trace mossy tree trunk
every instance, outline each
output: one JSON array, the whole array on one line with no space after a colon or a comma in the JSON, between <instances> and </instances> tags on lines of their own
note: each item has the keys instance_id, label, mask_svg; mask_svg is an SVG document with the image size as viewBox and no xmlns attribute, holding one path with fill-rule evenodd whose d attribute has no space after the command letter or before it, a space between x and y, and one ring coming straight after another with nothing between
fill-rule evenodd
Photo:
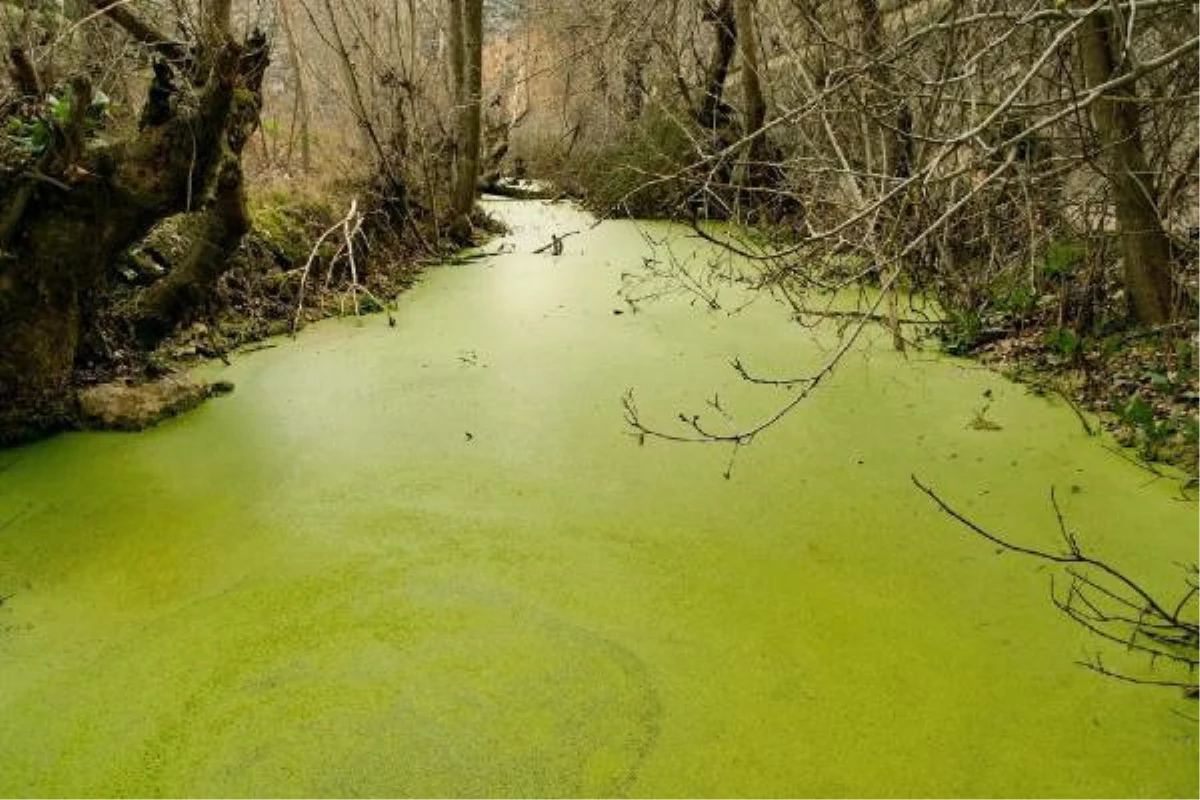
<instances>
[{"instance_id":1,"label":"mossy tree trunk","mask_svg":"<svg viewBox=\"0 0 1200 800\"><path fill-rule=\"evenodd\" d=\"M66 123L54 122L55 140L35 168L0 175L0 378L0 441L11 441L61 423L72 411L71 379L81 323L100 294L115 259L166 216L200 208L212 221L188 266L170 281L175 290L157 289L144 300L145 311L157 319L154 336L160 336L183 314L181 295L213 280L246 227L239 154L257 124L262 74L268 60L265 37L258 33L240 45L229 38L227 3L211 5L223 18L209 19L191 60L174 62L190 68L195 92L175 92L169 67L160 61L138 134L106 144L86 142L83 118L92 97L85 81L72 82L72 116ZM109 14L142 44L178 60L182 47L137 19L120 5L120 17ZM111 0L94 0L100 10L112 6Z\"/></svg>"}]
</instances>

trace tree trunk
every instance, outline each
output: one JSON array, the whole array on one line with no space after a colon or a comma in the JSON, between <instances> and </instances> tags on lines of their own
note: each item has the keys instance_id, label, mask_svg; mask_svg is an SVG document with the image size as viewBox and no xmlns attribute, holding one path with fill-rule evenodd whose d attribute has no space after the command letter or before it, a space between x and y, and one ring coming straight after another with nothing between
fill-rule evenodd
<instances>
[{"instance_id":1,"label":"tree trunk","mask_svg":"<svg viewBox=\"0 0 1200 800\"><path fill-rule=\"evenodd\" d=\"M289 59L294 78L295 102L293 112L293 127L298 123L302 169L306 173L312 170L310 129L311 109L307 89L303 76L303 63L300 53L298 41L295 34L287 0L281 0L278 5L279 18L285 35L289 54ZM290 162L292 141L289 140L288 158Z\"/></svg>"},{"instance_id":2,"label":"tree trunk","mask_svg":"<svg viewBox=\"0 0 1200 800\"><path fill-rule=\"evenodd\" d=\"M142 346L150 348L156 345L182 321L207 301L220 276L228 268L230 258L251 226L240 162L236 154L229 153L221 164L215 195L211 204L202 214L200 224L185 256L167 276L144 291L138 301L139 306L135 321L135 331Z\"/></svg>"},{"instance_id":3,"label":"tree trunk","mask_svg":"<svg viewBox=\"0 0 1200 800\"><path fill-rule=\"evenodd\" d=\"M1153 194L1154 177L1147 165L1141 135L1135 85L1128 83L1103 96L1091 105L1091 120L1105 153L1107 175L1111 188L1123 257L1124 281L1136 319L1144 324L1160 324L1169 320L1173 315L1170 243L1162 226ZM1089 87L1095 87L1117 77L1125 71L1114 55L1119 41L1119 32L1113 29L1111 16L1102 10L1089 15L1080 28L1080 45L1086 82Z\"/></svg>"},{"instance_id":4,"label":"tree trunk","mask_svg":"<svg viewBox=\"0 0 1200 800\"><path fill-rule=\"evenodd\" d=\"M459 147L452 210L455 218L454 223L459 235L470 230L468 218L475 202L480 161L482 69L482 0L462 0L462 92L458 102L458 117L457 128Z\"/></svg>"},{"instance_id":5,"label":"tree trunk","mask_svg":"<svg viewBox=\"0 0 1200 800\"><path fill-rule=\"evenodd\" d=\"M895 167L897 150L901 147L897 134L880 120L889 116L885 110L891 99L890 78L887 69L880 60L884 47L883 16L877 0L857 0L861 21L862 52L869 59L868 72L871 78L864 100L868 112L867 129L869 133L868 141L864 142L864 152L869 153L874 139L878 139L883 162L872 171L885 176Z\"/></svg>"},{"instance_id":6,"label":"tree trunk","mask_svg":"<svg viewBox=\"0 0 1200 800\"><path fill-rule=\"evenodd\" d=\"M743 136L751 136L759 132L764 124L766 116L766 105L763 94L754 21L754 0L734 0L739 60L741 68ZM744 192L746 198L754 203L753 189L766 187L773 182L772 170L767 162L769 150L766 134L754 136L742 151L740 163L735 174L735 182Z\"/></svg>"},{"instance_id":7,"label":"tree trunk","mask_svg":"<svg viewBox=\"0 0 1200 800\"><path fill-rule=\"evenodd\" d=\"M868 71L871 81L864 98L868 113L865 122L864 156L870 173L870 153L877 139L882 162L873 170L886 177L880 181L880 194L892 190L894 181L906 179L911 171L911 112L904 102L893 113L891 109L895 97L890 74L881 59L885 47L883 17L878 0L857 0L861 19L862 51L869 60ZM875 251L879 259L892 262L889 269L880 271L880 279L888 287L887 308L894 349L903 352L906 346L899 326L899 276L905 265L894 255L908 235L907 218L910 214L907 199L903 196L887 205L891 212L890 221L881 214L875 230Z\"/></svg>"},{"instance_id":8,"label":"tree trunk","mask_svg":"<svg viewBox=\"0 0 1200 800\"><path fill-rule=\"evenodd\" d=\"M707 71L704 91L697 114L697 120L702 126L714 130L724 126L728 112L723 97L727 74L737 46L737 26L732 0L720 0L716 6L708 5L703 18L714 25L715 43L714 51Z\"/></svg>"},{"instance_id":9,"label":"tree trunk","mask_svg":"<svg viewBox=\"0 0 1200 800\"><path fill-rule=\"evenodd\" d=\"M139 311L135 318L135 328L138 338L144 347L153 347L208 299L220 275L227 270L234 252L251 226L240 159L242 150L258 127L261 107L261 85L267 62L265 39L251 38L250 47L239 59L238 85L224 120L224 130L216 144L217 152L203 183L208 189L203 207L201 224L184 259L164 278L144 291L138 299Z\"/></svg>"},{"instance_id":10,"label":"tree trunk","mask_svg":"<svg viewBox=\"0 0 1200 800\"><path fill-rule=\"evenodd\" d=\"M334 51L345 88L349 107L356 120L359 135L360 145L365 153L374 153L384 165L387 157L376 135L371 116L366 104L366 99L359 83L351 56L342 36L337 15L330 0L325 0L324 5L330 33L330 41Z\"/></svg>"},{"instance_id":11,"label":"tree trunk","mask_svg":"<svg viewBox=\"0 0 1200 800\"><path fill-rule=\"evenodd\" d=\"M766 115L766 106L763 94L759 66L757 42L754 32L754 0L735 0L737 39L742 76L744 133L749 136L762 128ZM759 136L751 144L751 157L761 152L763 143Z\"/></svg>"},{"instance_id":12,"label":"tree trunk","mask_svg":"<svg viewBox=\"0 0 1200 800\"><path fill-rule=\"evenodd\" d=\"M193 102L181 98L167 118L147 121L139 132L112 143L83 142L82 118L91 94L78 82L71 88L80 119L58 126L60 135L39 163L43 170L0 174L0 195L4 202L5 241L0 252L0 441L11 441L35 430L58 426L70 413L73 363L80 338L81 319L88 317L116 256L138 241L161 219L186 210L208 197L221 198L222 163L239 153L258 118L260 81L267 59L264 36L256 35L243 46L226 40L213 52L202 44L194 64L206 66ZM227 5L215 3L204 32L210 35L221 27ZM144 41L168 41L135 19ZM97 7L106 8L105 0L96 0Z\"/></svg>"},{"instance_id":13,"label":"tree trunk","mask_svg":"<svg viewBox=\"0 0 1200 800\"><path fill-rule=\"evenodd\" d=\"M644 73L650 57L650 40L643 40L630 45L626 53L623 74L625 102L624 107L625 118L631 122L641 117L647 92Z\"/></svg>"},{"instance_id":14,"label":"tree trunk","mask_svg":"<svg viewBox=\"0 0 1200 800\"><path fill-rule=\"evenodd\" d=\"M456 106L463 102L465 97L466 52L464 46L464 27L465 23L464 0L449 0L448 7L449 20L447 25L451 90L451 97Z\"/></svg>"}]
</instances>

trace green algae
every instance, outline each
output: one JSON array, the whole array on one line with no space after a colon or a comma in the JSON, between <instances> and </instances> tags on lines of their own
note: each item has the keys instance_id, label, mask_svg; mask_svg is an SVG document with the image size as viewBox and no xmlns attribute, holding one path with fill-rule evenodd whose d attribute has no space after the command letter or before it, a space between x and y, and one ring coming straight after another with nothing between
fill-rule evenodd
<instances>
[{"instance_id":1,"label":"green algae","mask_svg":"<svg viewBox=\"0 0 1200 800\"><path fill-rule=\"evenodd\" d=\"M1083 435L1072 413L965 362L896 354L866 341L798 411L739 453L731 480L723 480L728 448L636 443L622 423L620 396L633 386L646 419L669 424L678 412L703 412L714 391L737 421L753 421L790 396L786 390L745 386L728 366L735 355L760 372L805 373L829 356L831 334L798 329L768 301L734 315L698 310L681 297L617 316L620 273L639 264L647 246L632 223L611 222L566 240L563 257L528 255L555 231L586 229L589 220L569 209L526 202L499 204L518 252L471 265L435 270L400 302L395 330L377 320L317 324L293 343L247 356L218 371L237 392L141 435L75 434L0 455L0 595L13 595L0 609L0 795L105 795L1196 796L1194 708L1172 694L1096 677L1073 662L1105 648L1050 606L1047 571L971 538L911 487L914 472L989 528L1022 542L1053 548L1057 530L1047 491L1057 485L1065 514L1086 546L1166 592L1179 582L1174 562L1195 559L1195 507ZM970 425L983 406L995 428Z\"/></svg>"}]
</instances>

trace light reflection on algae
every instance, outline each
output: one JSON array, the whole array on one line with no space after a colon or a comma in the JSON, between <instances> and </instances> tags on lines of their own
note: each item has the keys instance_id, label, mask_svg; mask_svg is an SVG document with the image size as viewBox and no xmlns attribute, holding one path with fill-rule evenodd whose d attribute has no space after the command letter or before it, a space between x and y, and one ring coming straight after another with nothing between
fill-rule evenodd
<instances>
[{"instance_id":1,"label":"light reflection on algae","mask_svg":"<svg viewBox=\"0 0 1200 800\"><path fill-rule=\"evenodd\" d=\"M827 386L740 455L732 480L722 480L727 450L636 443L623 428L619 398L632 385L647 417L702 410L714 391L741 420L771 409L785 394L742 385L727 365L733 355L762 371L802 372L820 363L832 341L789 326L782 309L760 302L735 317L669 301L615 316L620 272L638 266L646 245L630 222L607 222L567 240L563 257L529 255L554 232L588 227L580 213L556 205L501 203L517 252L470 266L436 269L401 301L396 330L374 320L325 323L219 371L238 391L144 435L71 434L0 457L0 595L13 595L0 610L0 795L56 795L1197 796L1196 729L1176 695L1100 679L1073 664L1100 645L1055 612L1047 599L1048 573L967 536L910 487L914 471L973 516L1011 538L1051 546L1056 532L1047 489L1061 486L1067 516L1089 547L1165 591L1178 582L1172 562L1195 559L1195 509L1082 435L1072 413L959 361L903 359L881 346L858 348ZM968 426L988 389L996 431Z\"/></svg>"}]
</instances>

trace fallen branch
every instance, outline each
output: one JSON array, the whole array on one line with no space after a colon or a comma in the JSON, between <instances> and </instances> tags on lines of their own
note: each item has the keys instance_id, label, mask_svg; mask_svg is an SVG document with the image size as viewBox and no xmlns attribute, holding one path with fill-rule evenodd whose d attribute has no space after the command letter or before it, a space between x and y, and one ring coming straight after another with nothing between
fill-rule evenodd
<instances>
[{"instance_id":1,"label":"fallen branch","mask_svg":"<svg viewBox=\"0 0 1200 800\"><path fill-rule=\"evenodd\" d=\"M495 181L481 181L477 187L480 193L516 200L549 200L557 196L557 191L545 188L533 188L522 186L518 184Z\"/></svg>"},{"instance_id":2,"label":"fallen branch","mask_svg":"<svg viewBox=\"0 0 1200 800\"><path fill-rule=\"evenodd\" d=\"M1055 384L1051 387L1071 409L1074 412L1085 432L1089 436L1095 436L1096 432L1092 427L1086 418L1083 412L1078 405L1061 386Z\"/></svg>"},{"instance_id":3,"label":"fallen branch","mask_svg":"<svg viewBox=\"0 0 1200 800\"><path fill-rule=\"evenodd\" d=\"M1104 665L1098 656L1083 665L1098 673L1135 683L1184 688L1189 697L1197 697L1196 671L1199 663L1197 647L1200 642L1200 623L1183 615L1198 593L1196 566L1190 567L1185 592L1175 604L1162 602L1118 568L1084 553L1074 532L1068 529L1053 488L1049 495L1066 552L1056 553L1013 543L985 529L952 507L913 474L911 481L943 511L977 535L1008 551L1063 565L1070 578L1068 589L1061 594L1051 581L1051 598L1055 606L1073 620L1101 638L1120 644L1128 651L1144 653L1154 662L1161 659L1184 666L1193 679L1188 682L1137 677L1115 672Z\"/></svg>"},{"instance_id":4,"label":"fallen branch","mask_svg":"<svg viewBox=\"0 0 1200 800\"><path fill-rule=\"evenodd\" d=\"M340 229L345 231L352 221L358 216L357 205L357 197L351 203L349 211L343 219L331 226L318 237L302 269L297 305L291 328L291 333L294 338L297 331L301 316L304 298L304 293L312 265L316 258L319 248L329 236Z\"/></svg>"},{"instance_id":5,"label":"fallen branch","mask_svg":"<svg viewBox=\"0 0 1200 800\"><path fill-rule=\"evenodd\" d=\"M540 254L549 250L553 251L554 256L562 253L562 242L570 236L580 233L580 231L576 230L560 235L552 235L552 239L550 243L533 251L533 254Z\"/></svg>"},{"instance_id":6,"label":"fallen branch","mask_svg":"<svg viewBox=\"0 0 1200 800\"><path fill-rule=\"evenodd\" d=\"M343 238L351 275L351 282L349 288L354 305L355 317L359 316L360 311L359 306L357 292L359 286L356 263L354 253L353 239L360 229L362 223L361 218L355 218L353 228L347 225L342 225Z\"/></svg>"}]
</instances>

